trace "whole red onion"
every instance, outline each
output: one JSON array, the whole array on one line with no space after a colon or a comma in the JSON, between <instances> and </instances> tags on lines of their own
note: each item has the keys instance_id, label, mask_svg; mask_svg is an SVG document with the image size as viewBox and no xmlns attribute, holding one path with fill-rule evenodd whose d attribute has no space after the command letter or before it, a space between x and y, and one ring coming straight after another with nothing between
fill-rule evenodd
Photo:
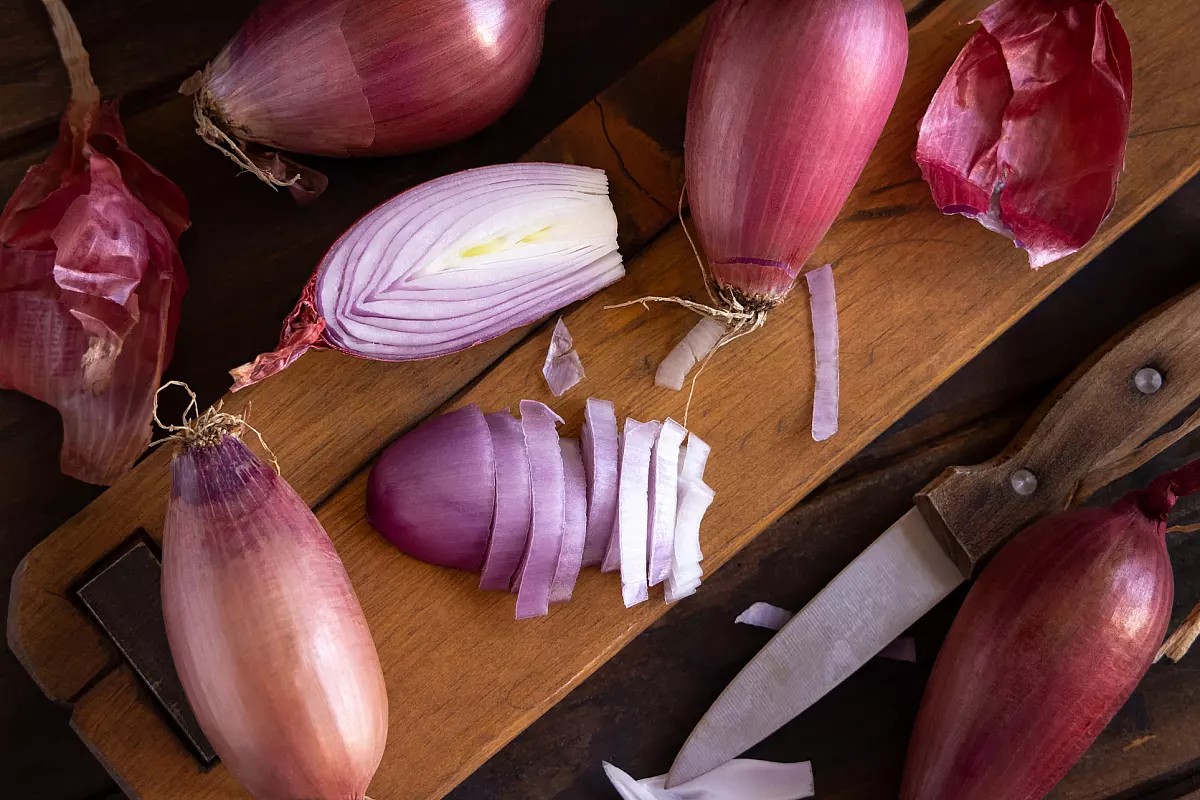
<instances>
[{"instance_id":1,"label":"whole red onion","mask_svg":"<svg viewBox=\"0 0 1200 800\"><path fill-rule=\"evenodd\" d=\"M1110 507L1071 509L1033 524L1008 543L984 570L959 613L940 652L924 696L909 749L901 796L903 800L1036 800L1043 797L1077 761L1132 692L1152 662L1168 625L1173 600L1173 577L1165 543L1165 520L1178 496L1200 490L1200 461L1160 477L1148 489L1131 493Z\"/></svg>"},{"instance_id":2,"label":"whole red onion","mask_svg":"<svg viewBox=\"0 0 1200 800\"><path fill-rule=\"evenodd\" d=\"M685 148L687 189L693 217L714 278L723 295L728 291L741 306L752 310L773 307L787 294L800 270L834 220L863 169L897 97L906 64L908 40L905 16L900 0L720 0L708 19L690 90Z\"/></svg>"}]
</instances>

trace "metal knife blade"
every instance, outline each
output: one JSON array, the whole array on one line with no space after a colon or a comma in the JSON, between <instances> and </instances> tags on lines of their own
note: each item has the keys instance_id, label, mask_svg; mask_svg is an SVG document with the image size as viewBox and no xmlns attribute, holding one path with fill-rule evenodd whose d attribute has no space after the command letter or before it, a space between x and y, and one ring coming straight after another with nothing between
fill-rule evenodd
<instances>
[{"instance_id":1,"label":"metal knife blade","mask_svg":"<svg viewBox=\"0 0 1200 800\"><path fill-rule=\"evenodd\" d=\"M944 550L916 508L910 509L790 620L724 691L689 737L671 769L667 783L674 786L707 773L762 740L820 699L910 626L966 579Z\"/></svg>"},{"instance_id":2,"label":"metal knife blade","mask_svg":"<svg viewBox=\"0 0 1200 800\"><path fill-rule=\"evenodd\" d=\"M713 769L765 738L837 685L947 595L1010 537L1039 517L1069 505L1089 474L1128 455L1200 395L1200 289L1199 285L1151 313L1080 366L1035 413L1013 443L995 459L976 466L950 468L915 497L915 506L847 567L762 649L711 707L680 751L666 782L667 789Z\"/></svg>"}]
</instances>

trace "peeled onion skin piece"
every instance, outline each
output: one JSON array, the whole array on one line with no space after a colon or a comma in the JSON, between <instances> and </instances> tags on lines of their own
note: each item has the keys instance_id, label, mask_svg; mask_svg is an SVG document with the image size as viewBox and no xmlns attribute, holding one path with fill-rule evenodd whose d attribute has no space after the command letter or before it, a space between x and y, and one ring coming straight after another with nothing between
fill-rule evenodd
<instances>
[{"instance_id":1,"label":"peeled onion skin piece","mask_svg":"<svg viewBox=\"0 0 1200 800\"><path fill-rule=\"evenodd\" d=\"M293 152L330 156L390 155L417 151L463 139L489 125L507 111L526 90L541 55L546 0L392 0L383 3L366 0L269 0L260 5L193 86L202 113L233 138Z\"/></svg>"},{"instance_id":2,"label":"peeled onion skin piece","mask_svg":"<svg viewBox=\"0 0 1200 800\"><path fill-rule=\"evenodd\" d=\"M846 200L863 169L897 97L907 58L908 30L900 0L722 0L715 5L706 24L689 95L685 149L687 192L695 224L717 286L751 312L767 310L782 300Z\"/></svg>"},{"instance_id":3,"label":"peeled onion skin piece","mask_svg":"<svg viewBox=\"0 0 1200 800\"><path fill-rule=\"evenodd\" d=\"M911 739L901 800L1036 800L1043 797L1082 755L1130 695L1150 665L1167 629L1173 598L1173 577L1164 539L1166 511L1149 511L1151 491L1129 495L1110 508L1076 508L1036 522L1003 547L973 586L939 654L926 690Z\"/></svg>"},{"instance_id":4,"label":"peeled onion skin piece","mask_svg":"<svg viewBox=\"0 0 1200 800\"><path fill-rule=\"evenodd\" d=\"M214 446L187 447L172 460L172 492L164 528L162 592L163 610L172 656L193 711L214 749L238 782L259 800L361 800L382 757L387 735L388 706L384 679L372 637L344 567L320 523L292 488L231 435Z\"/></svg>"}]
</instances>

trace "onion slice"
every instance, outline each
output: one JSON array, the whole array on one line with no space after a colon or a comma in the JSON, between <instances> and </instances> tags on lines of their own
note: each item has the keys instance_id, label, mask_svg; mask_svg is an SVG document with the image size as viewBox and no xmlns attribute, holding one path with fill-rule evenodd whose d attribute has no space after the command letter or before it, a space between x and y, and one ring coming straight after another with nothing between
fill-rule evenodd
<instances>
[{"instance_id":1,"label":"onion slice","mask_svg":"<svg viewBox=\"0 0 1200 800\"><path fill-rule=\"evenodd\" d=\"M580 571L586 535L587 502L586 497L586 480L580 442L576 439L562 438L559 442L563 460L565 483L564 531L557 565L551 587L550 603L559 603L569 601Z\"/></svg>"},{"instance_id":2,"label":"onion slice","mask_svg":"<svg viewBox=\"0 0 1200 800\"><path fill-rule=\"evenodd\" d=\"M496 466L491 433L480 409L473 404L429 420L393 442L376 461L369 477L366 506L370 524L402 551L424 562L476 572L483 563L491 528L496 492Z\"/></svg>"},{"instance_id":3,"label":"onion slice","mask_svg":"<svg viewBox=\"0 0 1200 800\"><path fill-rule=\"evenodd\" d=\"M573 349L573 341L561 316L555 326L542 371L548 386L555 397L562 397L564 393L586 376L579 356Z\"/></svg>"},{"instance_id":4,"label":"onion slice","mask_svg":"<svg viewBox=\"0 0 1200 800\"><path fill-rule=\"evenodd\" d=\"M703 573L700 564L703 557L699 539L700 527L705 514L715 497L714 491L700 480L690 480L686 482L677 512L672 570L667 580L666 597L668 603L674 602L693 593L699 585Z\"/></svg>"},{"instance_id":5,"label":"onion slice","mask_svg":"<svg viewBox=\"0 0 1200 800\"><path fill-rule=\"evenodd\" d=\"M483 590L508 591L524 550L531 529L532 507L529 463L526 453L522 425L506 410L486 415L485 420L491 433L495 460L495 482L496 490L493 517L479 588Z\"/></svg>"},{"instance_id":6,"label":"onion slice","mask_svg":"<svg viewBox=\"0 0 1200 800\"><path fill-rule=\"evenodd\" d=\"M551 586L558 561L564 532L565 492L564 464L556 426L564 421L543 403L523 399L520 403L521 422L528 457L532 492L532 525L518 577L519 587L516 608L516 619L523 619L548 614Z\"/></svg>"},{"instance_id":7,"label":"onion slice","mask_svg":"<svg viewBox=\"0 0 1200 800\"><path fill-rule=\"evenodd\" d=\"M655 381L656 385L677 391L681 390L685 379L693 367L707 357L727 330L726 326L712 317L703 317L688 333L660 364L656 372Z\"/></svg>"},{"instance_id":8,"label":"onion slice","mask_svg":"<svg viewBox=\"0 0 1200 800\"><path fill-rule=\"evenodd\" d=\"M623 602L629 607L648 599L647 570L647 543L649 524L648 493L652 448L661 426L658 422L641 423L629 417L624 426L620 468L616 544L619 555Z\"/></svg>"},{"instance_id":9,"label":"onion slice","mask_svg":"<svg viewBox=\"0 0 1200 800\"><path fill-rule=\"evenodd\" d=\"M608 762L602 763L606 775L623 800L802 800L815 794L811 762L789 763L776 763L750 759L734 759L708 773L690 781L665 789L666 774L638 781Z\"/></svg>"},{"instance_id":10,"label":"onion slice","mask_svg":"<svg viewBox=\"0 0 1200 800\"><path fill-rule=\"evenodd\" d=\"M807 284L811 296L810 305L813 328L816 375L813 407L812 436L815 441L823 441L834 435L838 429L840 383L839 368L839 340L835 291L831 264L806 273Z\"/></svg>"},{"instance_id":11,"label":"onion slice","mask_svg":"<svg viewBox=\"0 0 1200 800\"><path fill-rule=\"evenodd\" d=\"M663 582L671 571L678 499L679 451L688 431L681 425L669 417L663 424L653 448L650 468L648 502L650 511L648 551L649 555L648 580L651 587Z\"/></svg>"},{"instance_id":12,"label":"onion slice","mask_svg":"<svg viewBox=\"0 0 1200 800\"><path fill-rule=\"evenodd\" d=\"M618 431L614 403L589 397L586 402L581 437L587 481L587 526L582 565L586 567L601 565L613 532L617 511L618 485Z\"/></svg>"},{"instance_id":13,"label":"onion slice","mask_svg":"<svg viewBox=\"0 0 1200 800\"><path fill-rule=\"evenodd\" d=\"M564 164L518 163L478 168L438 178L400 194L370 212L344 234L325 255L285 325L279 349L233 371L237 391L283 369L310 348L333 349L361 357L389 361L424 359L456 352L539 319L618 280L625 274L617 244L617 219L608 195L608 179L602 170Z\"/></svg>"},{"instance_id":14,"label":"onion slice","mask_svg":"<svg viewBox=\"0 0 1200 800\"><path fill-rule=\"evenodd\" d=\"M778 631L794 616L794 612L765 602L755 602L735 619L735 624L743 624Z\"/></svg>"},{"instance_id":15,"label":"onion slice","mask_svg":"<svg viewBox=\"0 0 1200 800\"><path fill-rule=\"evenodd\" d=\"M681 499L689 481L702 481L704 472L711 449L706 442L698 438L694 432L689 432L686 444L681 447L679 462L679 480L678 493Z\"/></svg>"}]
</instances>

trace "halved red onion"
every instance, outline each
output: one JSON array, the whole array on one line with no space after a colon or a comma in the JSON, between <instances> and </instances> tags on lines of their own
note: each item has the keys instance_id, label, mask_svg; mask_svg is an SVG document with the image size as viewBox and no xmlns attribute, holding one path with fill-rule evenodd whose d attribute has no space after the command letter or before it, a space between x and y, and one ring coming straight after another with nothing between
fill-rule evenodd
<instances>
[{"instance_id":1,"label":"halved red onion","mask_svg":"<svg viewBox=\"0 0 1200 800\"><path fill-rule=\"evenodd\" d=\"M585 471L580 442L576 439L561 438L559 442L564 466L565 491L564 527L561 547L550 593L550 603L558 603L570 600L581 568L583 551L586 535L587 509Z\"/></svg>"},{"instance_id":2,"label":"halved red onion","mask_svg":"<svg viewBox=\"0 0 1200 800\"><path fill-rule=\"evenodd\" d=\"M392 443L375 462L368 481L366 504L370 524L402 551L427 563L478 572L483 562L493 515L496 467L491 434L480 409L473 404L429 420Z\"/></svg>"},{"instance_id":3,"label":"halved red onion","mask_svg":"<svg viewBox=\"0 0 1200 800\"><path fill-rule=\"evenodd\" d=\"M834 435L838 429L840 383L839 370L839 340L835 291L831 265L827 265L806 273L813 327L816 375L814 391L812 434L813 440L822 441Z\"/></svg>"},{"instance_id":4,"label":"halved red onion","mask_svg":"<svg viewBox=\"0 0 1200 800\"><path fill-rule=\"evenodd\" d=\"M568 331L562 318L559 318L552 334L551 340L543 367L543 375L551 391L556 397L560 397L569 389L586 376L579 356L573 349L573 340Z\"/></svg>"},{"instance_id":5,"label":"halved red onion","mask_svg":"<svg viewBox=\"0 0 1200 800\"><path fill-rule=\"evenodd\" d=\"M728 330L725 324L711 317L705 317L693 327L660 364L656 372L655 381L656 385L678 391L682 389L684 381L693 367L707 357L721 338Z\"/></svg>"},{"instance_id":6,"label":"halved red onion","mask_svg":"<svg viewBox=\"0 0 1200 800\"><path fill-rule=\"evenodd\" d=\"M671 571L675 536L680 446L687 435L687 429L669 417L663 424L652 450L649 481L648 504L650 510L648 551L649 555L648 580L651 587L664 581Z\"/></svg>"},{"instance_id":7,"label":"halved red onion","mask_svg":"<svg viewBox=\"0 0 1200 800\"><path fill-rule=\"evenodd\" d=\"M582 563L584 567L600 565L604 559L614 527L617 511L618 485L618 431L614 404L609 401L589 397L586 403L581 438L587 481L587 529Z\"/></svg>"},{"instance_id":8,"label":"halved red onion","mask_svg":"<svg viewBox=\"0 0 1200 800\"><path fill-rule=\"evenodd\" d=\"M456 352L541 318L618 280L625 274L617 244L617 220L608 193L607 177L602 170L565 164L521 163L482 167L438 178L402 193L367 214L332 245L285 323L279 349L233 371L236 391L283 369L310 348L333 349L361 357L389 361L424 359Z\"/></svg>"},{"instance_id":9,"label":"halved red onion","mask_svg":"<svg viewBox=\"0 0 1200 800\"><path fill-rule=\"evenodd\" d=\"M648 599L647 570L647 551L649 524L648 497L651 455L661 424L655 421L644 423L628 418L624 426L620 467L617 534L623 600L627 608Z\"/></svg>"},{"instance_id":10,"label":"halved red onion","mask_svg":"<svg viewBox=\"0 0 1200 800\"><path fill-rule=\"evenodd\" d=\"M532 525L518 577L519 587L515 618L521 619L548 614L551 587L558 561L564 533L565 509L565 482L563 458L556 426L564 421L543 403L523 399L520 403L521 422L529 464L532 492Z\"/></svg>"},{"instance_id":11,"label":"halved red onion","mask_svg":"<svg viewBox=\"0 0 1200 800\"><path fill-rule=\"evenodd\" d=\"M491 433L496 467L496 495L490 536L485 553L480 589L487 590L508 591L524 550L531 528L532 506L529 463L526 453L522 425L506 410L486 415L485 420Z\"/></svg>"}]
</instances>

